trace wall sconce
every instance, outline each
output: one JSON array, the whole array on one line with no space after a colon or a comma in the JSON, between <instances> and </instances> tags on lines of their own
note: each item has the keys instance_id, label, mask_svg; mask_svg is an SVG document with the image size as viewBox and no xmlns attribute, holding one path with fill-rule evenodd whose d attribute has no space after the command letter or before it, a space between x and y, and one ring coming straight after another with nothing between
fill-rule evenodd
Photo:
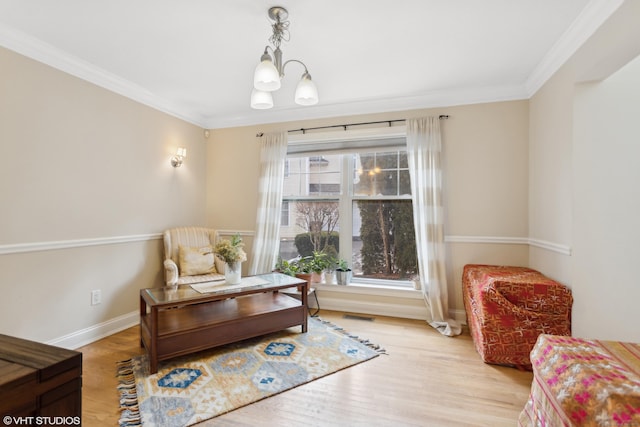
<instances>
[{"instance_id":1,"label":"wall sconce","mask_svg":"<svg viewBox=\"0 0 640 427\"><path fill-rule=\"evenodd\" d=\"M186 148L180 147L179 147L176 152L176 156L175 154L171 159L171 165L175 168L180 167L182 164L187 152Z\"/></svg>"}]
</instances>

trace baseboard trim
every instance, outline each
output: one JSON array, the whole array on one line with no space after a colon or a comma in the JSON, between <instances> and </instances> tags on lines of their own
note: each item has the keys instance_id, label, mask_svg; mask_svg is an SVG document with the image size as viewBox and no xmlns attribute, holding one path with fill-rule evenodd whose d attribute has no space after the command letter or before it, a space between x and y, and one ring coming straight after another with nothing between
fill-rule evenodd
<instances>
[{"instance_id":1,"label":"baseboard trim","mask_svg":"<svg viewBox=\"0 0 640 427\"><path fill-rule=\"evenodd\" d=\"M412 306L399 303L395 304L386 302L382 303L363 300L364 301L355 301L351 299L344 299L320 294L319 299L321 309L342 312L384 316L400 318L420 320L427 321L426 312L426 306ZM455 320L462 324L466 324L466 314L464 310L450 310L449 315Z\"/></svg>"},{"instance_id":2,"label":"baseboard trim","mask_svg":"<svg viewBox=\"0 0 640 427\"><path fill-rule=\"evenodd\" d=\"M339 298L319 295L320 309L326 310L374 315L413 319L426 320L426 308L423 307L409 306L401 304L379 303L373 302L348 300Z\"/></svg>"},{"instance_id":3,"label":"baseboard trim","mask_svg":"<svg viewBox=\"0 0 640 427\"><path fill-rule=\"evenodd\" d=\"M101 323L96 325L91 326L52 340L48 341L47 344L53 345L69 349L75 349L109 336L126 329L139 324L139 313L137 310Z\"/></svg>"}]
</instances>

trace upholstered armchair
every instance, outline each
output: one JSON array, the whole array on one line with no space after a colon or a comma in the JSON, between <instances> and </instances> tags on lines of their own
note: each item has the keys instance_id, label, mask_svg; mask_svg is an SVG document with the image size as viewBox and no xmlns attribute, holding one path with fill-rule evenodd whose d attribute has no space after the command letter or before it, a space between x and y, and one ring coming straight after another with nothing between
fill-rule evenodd
<instances>
[{"instance_id":1,"label":"upholstered armchair","mask_svg":"<svg viewBox=\"0 0 640 427\"><path fill-rule=\"evenodd\" d=\"M213 229L198 227L179 227L166 230L163 235L165 256L164 264L165 274L165 282L168 287L180 284L191 284L224 279L224 261L214 254L213 250L219 238L218 232Z\"/></svg>"}]
</instances>

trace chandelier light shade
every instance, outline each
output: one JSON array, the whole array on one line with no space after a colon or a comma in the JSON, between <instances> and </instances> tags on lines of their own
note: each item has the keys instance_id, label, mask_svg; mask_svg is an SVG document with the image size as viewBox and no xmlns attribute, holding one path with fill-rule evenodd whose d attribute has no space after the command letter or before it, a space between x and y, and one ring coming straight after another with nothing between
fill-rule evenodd
<instances>
[{"instance_id":1,"label":"chandelier light shade","mask_svg":"<svg viewBox=\"0 0 640 427\"><path fill-rule=\"evenodd\" d=\"M266 109L274 107L272 92L280 89L285 67L290 63L294 62L304 66L304 72L296 88L294 99L297 104L305 106L317 104L319 99L317 87L311 78L306 66L302 61L294 59L283 62L280 46L283 41L289 41L288 20L288 13L285 8L277 6L270 8L268 12L269 18L273 21L272 28L272 35L269 39L275 49L267 44L254 73L254 88L251 94L251 107L255 109ZM269 53L270 48L273 53L273 58Z\"/></svg>"},{"instance_id":2,"label":"chandelier light shade","mask_svg":"<svg viewBox=\"0 0 640 427\"><path fill-rule=\"evenodd\" d=\"M281 85L280 74L273 63L270 55L265 51L261 59L261 61L256 68L254 74L254 88L261 91L274 91L280 89Z\"/></svg>"},{"instance_id":3,"label":"chandelier light shade","mask_svg":"<svg viewBox=\"0 0 640 427\"><path fill-rule=\"evenodd\" d=\"M271 92L259 90L254 88L251 95L251 107L255 109L268 109L273 107L273 98Z\"/></svg>"},{"instance_id":4,"label":"chandelier light shade","mask_svg":"<svg viewBox=\"0 0 640 427\"><path fill-rule=\"evenodd\" d=\"M305 106L317 104L318 102L318 94L316 84L311 80L311 76L306 71L297 85L295 93L295 101L297 104Z\"/></svg>"}]
</instances>

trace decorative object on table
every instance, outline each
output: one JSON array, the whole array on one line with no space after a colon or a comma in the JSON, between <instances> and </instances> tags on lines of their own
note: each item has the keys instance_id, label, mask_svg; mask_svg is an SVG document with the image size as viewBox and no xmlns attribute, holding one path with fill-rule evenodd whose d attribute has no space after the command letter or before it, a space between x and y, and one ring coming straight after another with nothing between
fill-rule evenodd
<instances>
[{"instance_id":1,"label":"decorative object on table","mask_svg":"<svg viewBox=\"0 0 640 427\"><path fill-rule=\"evenodd\" d=\"M230 240L226 239L222 239L215 245L214 252L224 260L225 264L224 272L226 284L238 284L241 280L241 263L247 260L245 251L243 250L244 244L239 234L235 234Z\"/></svg>"},{"instance_id":2,"label":"decorative object on table","mask_svg":"<svg viewBox=\"0 0 640 427\"><path fill-rule=\"evenodd\" d=\"M350 283L352 275L352 270L348 267L347 260L341 259L338 264L338 268L336 270L336 279L338 285L347 285Z\"/></svg>"},{"instance_id":3,"label":"decorative object on table","mask_svg":"<svg viewBox=\"0 0 640 427\"><path fill-rule=\"evenodd\" d=\"M373 358L386 352L368 341L347 334L343 329L317 318L310 318L308 333L300 333L294 328L161 363L160 368L156 374L148 375L148 364L144 355L119 363L118 371L120 399L122 412L120 426L160 425L165 427L188 426L217 416Z\"/></svg>"}]
</instances>

